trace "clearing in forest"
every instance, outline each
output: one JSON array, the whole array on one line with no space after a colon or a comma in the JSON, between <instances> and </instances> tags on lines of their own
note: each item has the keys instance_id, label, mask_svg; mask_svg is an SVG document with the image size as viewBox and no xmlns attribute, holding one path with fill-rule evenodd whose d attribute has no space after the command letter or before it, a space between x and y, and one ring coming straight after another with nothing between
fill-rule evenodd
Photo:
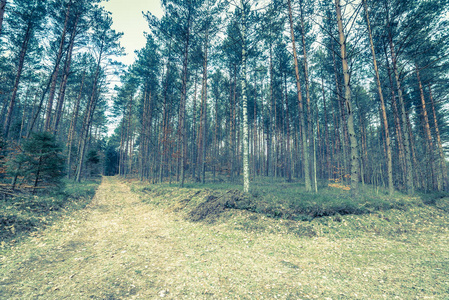
<instances>
[{"instance_id":1,"label":"clearing in forest","mask_svg":"<svg viewBox=\"0 0 449 300\"><path fill-rule=\"evenodd\" d=\"M52 226L0 250L0 299L158 299L327 299L413 299L417 298L444 299L449 293L449 217L447 212L436 207L426 206L362 215L333 216L314 219L310 221L298 221L269 218L253 212L228 208L213 222L190 220L181 203L189 201L178 195L179 201L171 201L176 196L166 197L167 205L152 203L152 194L139 191L138 185L125 182L116 177L104 177L91 204L87 207L55 222Z\"/></svg>"}]
</instances>

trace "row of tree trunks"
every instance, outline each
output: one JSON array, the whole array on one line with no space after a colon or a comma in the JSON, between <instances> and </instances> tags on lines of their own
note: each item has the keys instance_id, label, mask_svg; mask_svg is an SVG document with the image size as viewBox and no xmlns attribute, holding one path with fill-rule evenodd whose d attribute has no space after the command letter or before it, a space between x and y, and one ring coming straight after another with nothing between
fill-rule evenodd
<instances>
[{"instance_id":1,"label":"row of tree trunks","mask_svg":"<svg viewBox=\"0 0 449 300\"><path fill-rule=\"evenodd\" d=\"M77 30L78 21L80 16L81 15L77 14L70 36L68 49L65 60L63 76L61 81L58 98L53 124L53 130L55 134L58 132L58 128L61 120L63 108L65 97L65 93L66 89L71 66L72 56Z\"/></svg>"},{"instance_id":2,"label":"row of tree trunks","mask_svg":"<svg viewBox=\"0 0 449 300\"><path fill-rule=\"evenodd\" d=\"M371 29L369 14L367 5L366 0L363 0L363 3L366 16L367 26L371 50L373 58L373 63L376 77L376 81L380 102L385 138L387 157L386 156L387 163L388 185L388 189L390 194L394 193L393 177L392 156L390 135L389 132L389 128L386 110L379 73L378 69L376 56Z\"/></svg>"},{"instance_id":3,"label":"row of tree trunks","mask_svg":"<svg viewBox=\"0 0 449 300\"><path fill-rule=\"evenodd\" d=\"M27 28L23 38L22 45L19 56L19 61L13 88L11 98L8 107L6 117L4 122L3 131L5 138L9 137L8 136L11 123L13 111L17 95L19 85L25 60L26 52L27 52L29 43L32 36L33 27L33 23L31 21L27 24Z\"/></svg>"},{"instance_id":4,"label":"row of tree trunks","mask_svg":"<svg viewBox=\"0 0 449 300\"><path fill-rule=\"evenodd\" d=\"M56 62L55 71L52 75L49 97L47 104L47 108L45 122L45 130L49 131L50 129L52 116L53 102L56 90L57 81L59 72L59 63L61 60L63 53L65 42L68 23L70 15L70 11L72 3L72 1L70 0L67 5L63 30L61 34L60 41Z\"/></svg>"}]
</instances>

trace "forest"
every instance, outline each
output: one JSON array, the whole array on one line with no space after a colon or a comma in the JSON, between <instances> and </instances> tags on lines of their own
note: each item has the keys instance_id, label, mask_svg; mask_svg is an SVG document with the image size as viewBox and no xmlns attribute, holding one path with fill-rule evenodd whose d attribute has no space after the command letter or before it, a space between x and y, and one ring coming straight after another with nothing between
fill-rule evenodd
<instances>
[{"instance_id":1,"label":"forest","mask_svg":"<svg viewBox=\"0 0 449 300\"><path fill-rule=\"evenodd\" d=\"M449 138L447 113L449 97L449 0L354 0L350 1L286 0L259 1L251 0L162 0L163 16L159 19L147 11L141 16L148 21L145 47L136 52L137 59L130 67L118 63L117 59L124 51L120 44L121 33L112 29L112 16L95 0L72 1L2 0L0 7L0 29L1 173L2 189L28 186L34 188L55 184L63 178L78 181L101 174L135 178L152 183L177 183L182 187L187 182L229 182L242 184L244 192L251 191L251 182L259 178L276 178L299 183L309 192L319 192L320 187L335 186L357 196L360 186L368 185L381 188L390 194L399 191L410 195L417 191L447 191L449 187L446 155ZM116 126L113 134L107 135L110 126Z\"/></svg>"},{"instance_id":2,"label":"forest","mask_svg":"<svg viewBox=\"0 0 449 300\"><path fill-rule=\"evenodd\" d=\"M447 154L449 150L449 0L161 0L162 16L145 11L138 17L148 22L144 47L136 51L134 63L127 65L119 62L126 52L121 41L122 33L114 29L114 15L104 8L102 0L0 0L0 299L440 299L447 299L449 288L449 187Z\"/></svg>"}]
</instances>

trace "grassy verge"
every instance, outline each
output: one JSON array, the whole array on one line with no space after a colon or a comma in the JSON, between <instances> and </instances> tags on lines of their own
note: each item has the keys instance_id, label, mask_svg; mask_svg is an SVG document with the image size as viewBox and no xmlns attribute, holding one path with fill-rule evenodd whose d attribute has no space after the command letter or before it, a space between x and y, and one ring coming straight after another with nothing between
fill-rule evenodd
<instances>
[{"instance_id":1,"label":"grassy verge","mask_svg":"<svg viewBox=\"0 0 449 300\"><path fill-rule=\"evenodd\" d=\"M446 299L449 291L449 254L447 246L449 241L449 199L442 194L427 194L410 197L398 193L392 196L373 190L362 188L360 200L351 199L349 192L340 188L326 187L321 189L319 195L305 192L300 185L280 182L274 184L267 182L256 185L250 195L243 195L232 186L208 185L204 188L199 185L191 185L181 189L175 186L134 183L134 190L140 192L143 202L183 218L183 227L191 226L203 231L207 243L214 246L214 257L202 252L201 259L207 263L197 265L200 274L215 274L219 277L226 273L230 286L225 294L215 293L221 296L231 294L245 298L316 299ZM239 269L227 273L226 265L234 266L235 257L230 258L229 252L236 255L239 263L252 271L246 272ZM197 249L196 241L189 241L189 249ZM211 282L206 290L218 289ZM220 248L225 244L233 244L228 247ZM190 232L184 239L191 239Z\"/></svg>"},{"instance_id":2,"label":"grassy verge","mask_svg":"<svg viewBox=\"0 0 449 300\"><path fill-rule=\"evenodd\" d=\"M387 211L392 209L399 210L407 210L413 207L421 207L427 205L436 206L449 212L446 195L442 194L418 194L412 197L397 192L393 195L367 187L361 187L360 196L356 199L351 197L350 192L342 185L335 184L321 187L318 193L306 192L303 186L297 183L288 183L282 180L259 179L252 183L252 191L248 194L242 194L240 185L226 184L188 184L183 188L166 184L151 185L135 184L135 189L151 196L151 201L156 204L171 207L175 210L188 208L192 220L212 219L228 208L245 210L274 218L308 221L318 218L329 216L361 215Z\"/></svg>"},{"instance_id":3,"label":"grassy verge","mask_svg":"<svg viewBox=\"0 0 449 300\"><path fill-rule=\"evenodd\" d=\"M66 182L64 188L58 191L43 192L35 195L23 195L15 197L9 197L0 202L0 246L4 247L7 243L15 240L51 223L57 218L62 215L67 214L74 210L82 209L90 202L99 184L99 180L95 181L87 181L80 183Z\"/></svg>"}]
</instances>

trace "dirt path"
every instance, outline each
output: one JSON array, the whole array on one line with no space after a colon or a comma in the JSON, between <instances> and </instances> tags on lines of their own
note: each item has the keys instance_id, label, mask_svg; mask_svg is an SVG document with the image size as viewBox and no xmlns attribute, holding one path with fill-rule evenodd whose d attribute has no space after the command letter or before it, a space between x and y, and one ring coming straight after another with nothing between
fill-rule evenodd
<instances>
[{"instance_id":1,"label":"dirt path","mask_svg":"<svg viewBox=\"0 0 449 300\"><path fill-rule=\"evenodd\" d=\"M9 260L13 261L20 260L17 269L2 278L0 298L9 298L26 299L35 297L50 298L65 298L82 299L87 298L110 299L137 296L143 287L146 295L161 296L167 293L164 280L149 275L169 270L169 263L179 257L179 250L174 248L169 235L168 216L154 210L141 202L136 194L131 192L128 186L115 178L105 177L89 207L73 216L68 217L31 239L31 243L24 243L12 251L11 256L2 260L2 264L7 264ZM24 258L21 262L20 257Z\"/></svg>"},{"instance_id":2,"label":"dirt path","mask_svg":"<svg viewBox=\"0 0 449 300\"><path fill-rule=\"evenodd\" d=\"M449 287L446 265L438 268L438 262L443 264L447 254L448 235L436 235L421 243L394 241L372 236L352 239L332 239L324 237L301 237L279 231L267 232L240 230L223 223L208 225L186 221L178 214L164 211L143 203L137 194L131 191L128 185L115 178L105 177L89 207L59 221L42 232L21 243L0 258L0 263L7 271L0 271L0 299L227 299L244 299L355 298L405 298L436 295L435 299ZM436 265L430 268L421 262L423 255ZM428 252L443 253L434 259Z\"/></svg>"}]
</instances>

